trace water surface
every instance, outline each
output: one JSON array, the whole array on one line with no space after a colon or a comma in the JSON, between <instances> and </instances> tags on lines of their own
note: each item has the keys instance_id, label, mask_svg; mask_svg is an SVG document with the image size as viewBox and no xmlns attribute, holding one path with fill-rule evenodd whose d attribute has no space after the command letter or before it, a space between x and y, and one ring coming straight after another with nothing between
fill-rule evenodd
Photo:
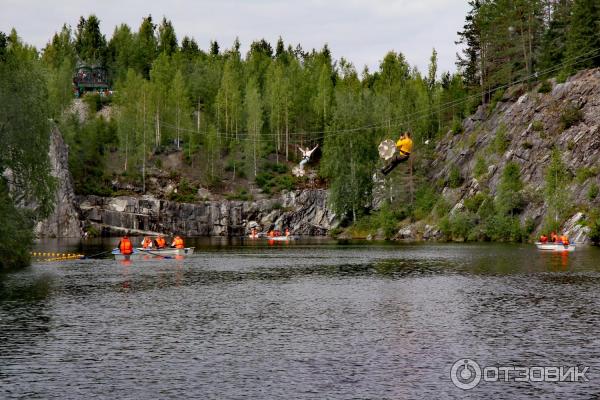
<instances>
[{"instance_id":1,"label":"water surface","mask_svg":"<svg viewBox=\"0 0 600 400\"><path fill-rule=\"evenodd\" d=\"M270 246L265 242L229 242L198 240L197 253L187 259L154 259L122 264L113 260L40 261L25 270L0 275L0 398L82 398L323 399L543 398L590 398L600 391L600 297L600 251L590 247L571 254L540 254L531 245L338 243L329 241L302 242ZM471 391L462 391L452 384L449 371L456 360L467 356L483 365L583 365L591 367L586 383L482 383ZM97 253L115 244L103 241L86 244L51 241L40 243L38 249Z\"/></svg>"}]
</instances>

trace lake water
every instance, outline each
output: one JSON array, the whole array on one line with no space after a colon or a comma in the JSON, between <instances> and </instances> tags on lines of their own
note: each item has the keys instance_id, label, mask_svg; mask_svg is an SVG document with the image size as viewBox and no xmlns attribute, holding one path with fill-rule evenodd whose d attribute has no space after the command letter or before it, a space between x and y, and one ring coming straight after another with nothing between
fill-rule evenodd
<instances>
[{"instance_id":1,"label":"lake water","mask_svg":"<svg viewBox=\"0 0 600 400\"><path fill-rule=\"evenodd\" d=\"M263 241L246 243L198 240L196 254L186 259L156 259L122 263L107 259L39 261L23 271L0 274L0 398L81 399L97 398L306 399L564 398L588 399L600 393L600 249L582 248L571 254L540 254L532 245L336 243L330 240L271 245ZM472 390L462 390L453 385L450 375L455 360L470 358L482 366L588 366L587 382L482 382ZM94 253L113 247L113 242L74 243L49 241L38 244L38 249Z\"/></svg>"}]
</instances>

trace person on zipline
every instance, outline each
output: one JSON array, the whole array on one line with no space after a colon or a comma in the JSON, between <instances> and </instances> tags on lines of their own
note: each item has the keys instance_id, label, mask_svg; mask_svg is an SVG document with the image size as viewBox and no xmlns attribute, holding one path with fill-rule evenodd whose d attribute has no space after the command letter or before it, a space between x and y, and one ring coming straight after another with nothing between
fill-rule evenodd
<instances>
[{"instance_id":1,"label":"person on zipline","mask_svg":"<svg viewBox=\"0 0 600 400\"><path fill-rule=\"evenodd\" d=\"M298 146L299 149L303 156L301 161L299 165L300 168L303 169L305 164L309 161L312 154L318 147L318 143L312 150L309 150L309 148L304 149Z\"/></svg>"},{"instance_id":2,"label":"person on zipline","mask_svg":"<svg viewBox=\"0 0 600 400\"><path fill-rule=\"evenodd\" d=\"M398 151L386 166L381 169L381 171L384 175L388 175L397 165L408 160L413 147L413 143L410 132L406 131L400 138L396 143L396 147Z\"/></svg>"}]
</instances>

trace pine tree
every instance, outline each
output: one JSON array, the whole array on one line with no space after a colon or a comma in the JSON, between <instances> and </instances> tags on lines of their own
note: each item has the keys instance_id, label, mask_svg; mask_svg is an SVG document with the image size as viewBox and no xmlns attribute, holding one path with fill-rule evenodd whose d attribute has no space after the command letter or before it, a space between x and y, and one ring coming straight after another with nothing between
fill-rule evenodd
<instances>
[{"instance_id":1,"label":"pine tree","mask_svg":"<svg viewBox=\"0 0 600 400\"><path fill-rule=\"evenodd\" d=\"M77 28L75 39L75 48L79 57L83 62L101 65L105 63L107 49L106 40L100 29L100 20L93 14L89 16L87 20L83 17L81 17Z\"/></svg>"},{"instance_id":2,"label":"pine tree","mask_svg":"<svg viewBox=\"0 0 600 400\"><path fill-rule=\"evenodd\" d=\"M158 53L164 53L169 56L173 55L178 49L178 44L174 28L173 27L171 21L163 17L162 21L158 28Z\"/></svg>"},{"instance_id":3,"label":"pine tree","mask_svg":"<svg viewBox=\"0 0 600 400\"><path fill-rule=\"evenodd\" d=\"M565 53L566 59L572 62L577 61L576 65L571 63L565 66L565 71L570 73L578 69L600 66L600 35L598 32L600 20L600 5L597 0L574 0L572 8L569 28L567 34L567 44Z\"/></svg>"},{"instance_id":4,"label":"pine tree","mask_svg":"<svg viewBox=\"0 0 600 400\"><path fill-rule=\"evenodd\" d=\"M155 24L153 24L151 14L148 17L144 18L136 36L136 40L134 48L134 60L137 72L141 73L144 78L148 79L150 76L150 71L153 63L158 53L158 46L155 34Z\"/></svg>"}]
</instances>

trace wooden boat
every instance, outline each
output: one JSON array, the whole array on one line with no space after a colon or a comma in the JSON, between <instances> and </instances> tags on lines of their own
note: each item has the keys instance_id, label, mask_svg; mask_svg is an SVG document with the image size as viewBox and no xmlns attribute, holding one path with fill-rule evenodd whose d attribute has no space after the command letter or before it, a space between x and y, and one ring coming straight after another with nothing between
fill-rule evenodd
<instances>
[{"instance_id":1,"label":"wooden boat","mask_svg":"<svg viewBox=\"0 0 600 400\"><path fill-rule=\"evenodd\" d=\"M158 256L187 256L193 254L195 247L187 247L182 249L172 248L167 247L167 248L158 249L154 248L146 248L148 249L140 248L134 249L141 254L151 255Z\"/></svg>"},{"instance_id":2,"label":"wooden boat","mask_svg":"<svg viewBox=\"0 0 600 400\"><path fill-rule=\"evenodd\" d=\"M570 252L575 251L576 247L575 244L563 245L562 243L558 243L546 242L548 243L535 242L536 247L540 250L545 251L566 252L564 251Z\"/></svg>"}]
</instances>

